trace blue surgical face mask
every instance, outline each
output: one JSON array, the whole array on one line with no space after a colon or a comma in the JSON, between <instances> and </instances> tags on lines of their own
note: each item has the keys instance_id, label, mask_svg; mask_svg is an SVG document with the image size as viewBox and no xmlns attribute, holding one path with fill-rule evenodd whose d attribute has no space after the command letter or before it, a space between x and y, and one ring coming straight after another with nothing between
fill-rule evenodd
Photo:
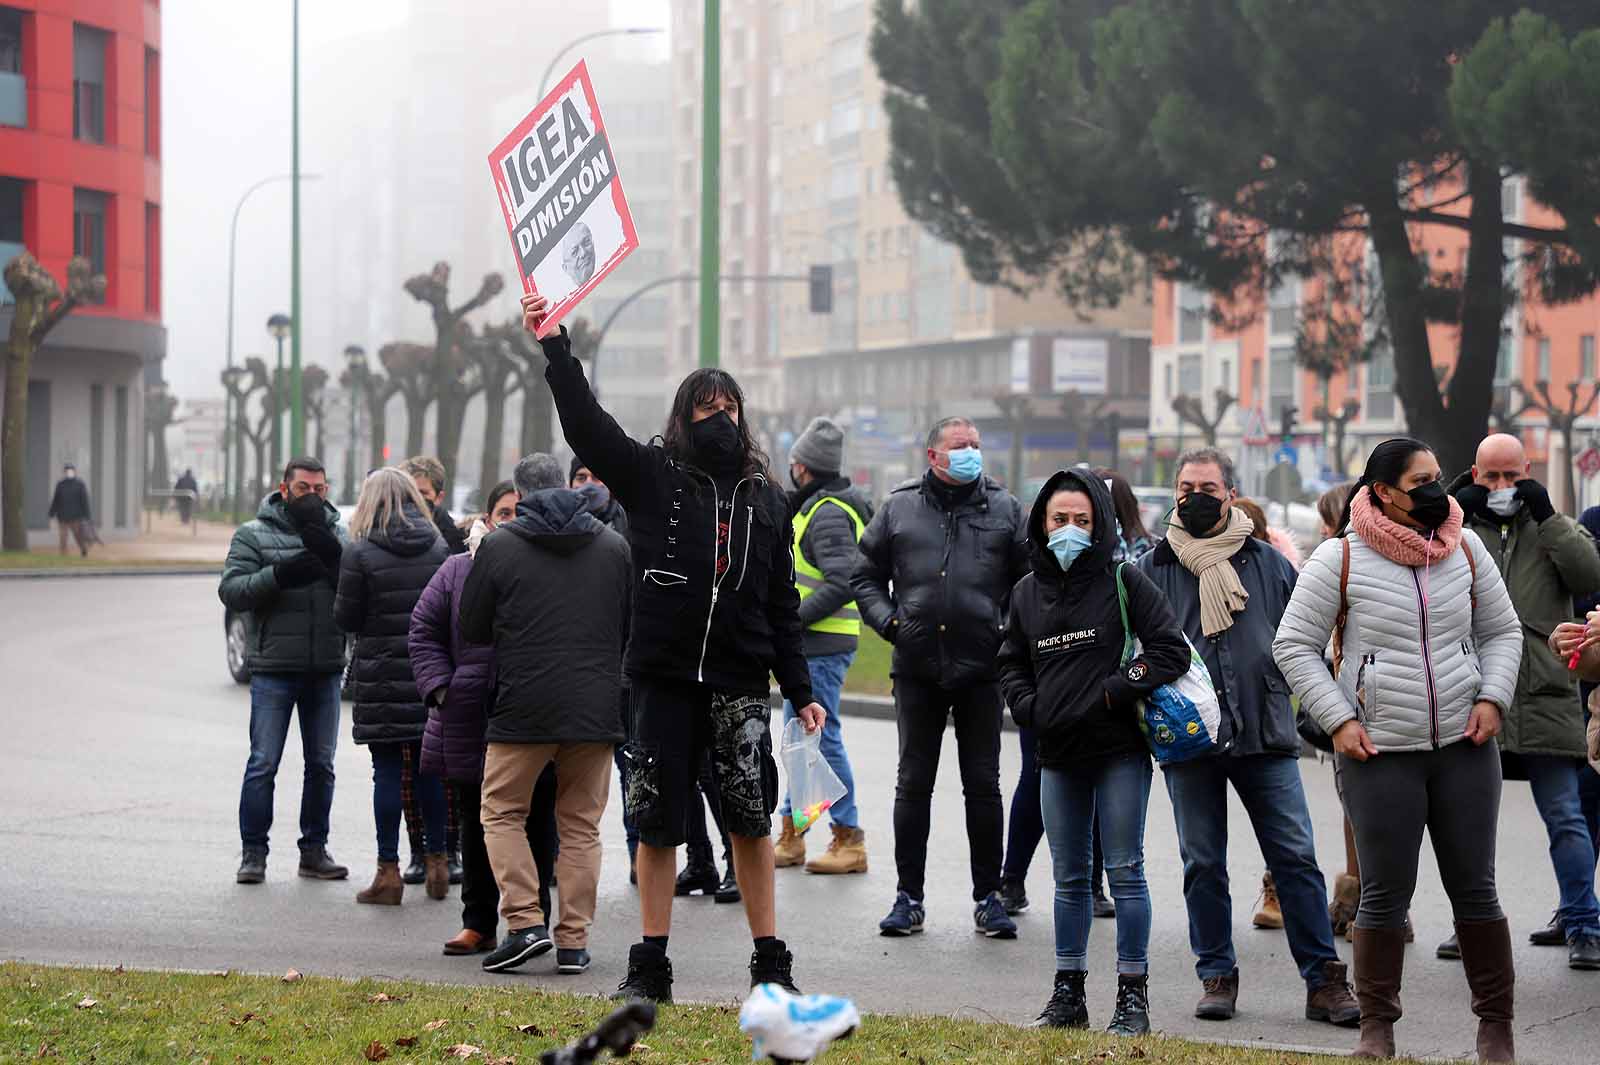
<instances>
[{"instance_id":1,"label":"blue surgical face mask","mask_svg":"<svg viewBox=\"0 0 1600 1065\"><path fill-rule=\"evenodd\" d=\"M1080 526L1067 524L1051 533L1048 539L1048 547L1055 556L1063 571L1068 570L1078 556L1090 547L1093 543L1091 534Z\"/></svg>"},{"instance_id":2,"label":"blue surgical face mask","mask_svg":"<svg viewBox=\"0 0 1600 1065\"><path fill-rule=\"evenodd\" d=\"M952 479L961 484L971 483L981 476L983 470L981 449L974 447L967 447L948 451L949 466L947 471Z\"/></svg>"}]
</instances>

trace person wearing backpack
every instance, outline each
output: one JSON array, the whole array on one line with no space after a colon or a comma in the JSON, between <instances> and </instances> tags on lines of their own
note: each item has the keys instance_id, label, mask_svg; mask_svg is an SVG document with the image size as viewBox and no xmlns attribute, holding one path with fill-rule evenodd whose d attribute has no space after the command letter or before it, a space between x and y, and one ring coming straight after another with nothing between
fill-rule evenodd
<instances>
[{"instance_id":1,"label":"person wearing backpack","mask_svg":"<svg viewBox=\"0 0 1600 1065\"><path fill-rule=\"evenodd\" d=\"M1087 944L1093 917L1090 882L1093 866L1092 825L1098 824L1106 871L1116 908L1118 995L1110 1032L1130 1036L1148 1033L1148 947L1152 920L1150 898L1143 870L1143 835L1152 774L1150 751L1139 724L1138 699L1186 674L1192 655L1174 616L1159 592L1135 567L1114 563L1117 528L1111 498L1102 480L1086 470L1066 470L1052 475L1036 499L1027 523L1031 572L1016 582L998 663L1001 687L1017 725L1037 734L1042 812L1054 866L1056 973L1052 994L1036 1026L1081 1029L1089 1026L1086 999ZM1144 648L1124 661L1129 628Z\"/></svg>"},{"instance_id":2,"label":"person wearing backpack","mask_svg":"<svg viewBox=\"0 0 1600 1065\"><path fill-rule=\"evenodd\" d=\"M1347 504L1335 538L1320 546L1303 569L1273 645L1273 656L1308 716L1332 738L1359 857L1362 895L1354 936L1356 989L1362 1015L1357 1057L1387 1058L1395 1056L1394 1023L1400 1018L1407 915L1415 888L1424 829L1432 843L1453 914L1476 1016L1478 1057L1484 1062L1513 1062L1514 970L1509 926L1500 905L1495 878L1495 848L1502 779L1496 736L1515 692L1522 653L1521 626L1501 574L1476 533L1463 527L1463 508L1443 490L1438 460L1426 444L1397 437L1377 446ZM1334 651L1332 668L1322 657L1331 637Z\"/></svg>"}]
</instances>

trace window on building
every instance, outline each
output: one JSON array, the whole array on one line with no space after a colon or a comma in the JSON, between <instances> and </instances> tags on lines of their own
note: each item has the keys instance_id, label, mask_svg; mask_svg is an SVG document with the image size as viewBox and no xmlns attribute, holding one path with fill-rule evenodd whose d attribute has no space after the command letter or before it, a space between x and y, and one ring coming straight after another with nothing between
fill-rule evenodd
<instances>
[{"instance_id":1,"label":"window on building","mask_svg":"<svg viewBox=\"0 0 1600 1065\"><path fill-rule=\"evenodd\" d=\"M1551 356L1551 341L1547 338L1541 338L1538 342L1536 380L1547 382L1550 378Z\"/></svg>"},{"instance_id":2,"label":"window on building","mask_svg":"<svg viewBox=\"0 0 1600 1065\"><path fill-rule=\"evenodd\" d=\"M1169 362L1164 365L1164 389L1163 400L1169 404L1172 399L1176 398L1174 374L1175 376L1175 367L1173 363Z\"/></svg>"},{"instance_id":3,"label":"window on building","mask_svg":"<svg viewBox=\"0 0 1600 1065\"><path fill-rule=\"evenodd\" d=\"M898 241L899 255L902 257L909 257L911 250L911 233L908 225L901 225L898 230Z\"/></svg>"},{"instance_id":4,"label":"window on building","mask_svg":"<svg viewBox=\"0 0 1600 1065\"><path fill-rule=\"evenodd\" d=\"M871 166L864 169L864 180L865 194L870 196L875 194L875 171Z\"/></svg>"},{"instance_id":5,"label":"window on building","mask_svg":"<svg viewBox=\"0 0 1600 1065\"><path fill-rule=\"evenodd\" d=\"M832 104L829 122L829 132L832 137L840 137L859 132L861 128L862 111L860 97L851 97Z\"/></svg>"},{"instance_id":6,"label":"window on building","mask_svg":"<svg viewBox=\"0 0 1600 1065\"><path fill-rule=\"evenodd\" d=\"M1592 382L1596 376L1596 343L1594 335L1582 335L1580 339L1580 358L1579 377L1582 382Z\"/></svg>"},{"instance_id":7,"label":"window on building","mask_svg":"<svg viewBox=\"0 0 1600 1065\"><path fill-rule=\"evenodd\" d=\"M1274 336L1292 335L1297 331L1298 323L1299 281L1295 279L1286 279L1268 293L1268 316L1269 332Z\"/></svg>"},{"instance_id":8,"label":"window on building","mask_svg":"<svg viewBox=\"0 0 1600 1065\"><path fill-rule=\"evenodd\" d=\"M1204 389L1204 377L1203 356L1196 354L1179 355L1178 362L1178 395L1200 397Z\"/></svg>"},{"instance_id":9,"label":"window on building","mask_svg":"<svg viewBox=\"0 0 1600 1065\"><path fill-rule=\"evenodd\" d=\"M1263 400L1263 365L1261 359L1257 358L1251 361L1250 370L1250 399L1252 404L1259 406Z\"/></svg>"},{"instance_id":10,"label":"window on building","mask_svg":"<svg viewBox=\"0 0 1600 1065\"><path fill-rule=\"evenodd\" d=\"M0 177L0 264L8 262L23 250L24 225L23 220L24 182L19 179ZM14 302L5 282L0 278L0 306Z\"/></svg>"},{"instance_id":11,"label":"window on building","mask_svg":"<svg viewBox=\"0 0 1600 1065\"><path fill-rule=\"evenodd\" d=\"M729 92L729 118L736 120L742 120L746 115L746 91L743 85L733 87Z\"/></svg>"},{"instance_id":12,"label":"window on building","mask_svg":"<svg viewBox=\"0 0 1600 1065\"><path fill-rule=\"evenodd\" d=\"M106 116L109 111L106 88L106 75L109 34L89 26L74 24L74 138L93 143L104 143L106 139Z\"/></svg>"},{"instance_id":13,"label":"window on building","mask_svg":"<svg viewBox=\"0 0 1600 1065\"><path fill-rule=\"evenodd\" d=\"M1179 343L1198 343L1203 341L1206 315L1206 299L1203 291L1191 285L1179 282L1175 286L1175 297L1177 308L1177 334Z\"/></svg>"},{"instance_id":14,"label":"window on building","mask_svg":"<svg viewBox=\"0 0 1600 1065\"><path fill-rule=\"evenodd\" d=\"M105 273L107 259L106 248L107 220L109 196L102 192L77 188L74 192L74 255L89 259L94 274Z\"/></svg>"},{"instance_id":15,"label":"window on building","mask_svg":"<svg viewBox=\"0 0 1600 1065\"><path fill-rule=\"evenodd\" d=\"M160 54L151 48L146 48L144 62L144 121L145 153L153 157L160 157Z\"/></svg>"},{"instance_id":16,"label":"window on building","mask_svg":"<svg viewBox=\"0 0 1600 1065\"><path fill-rule=\"evenodd\" d=\"M1385 348L1374 353L1367 366L1367 396L1365 408L1366 419L1374 421L1389 421L1395 417L1395 397L1394 392L1395 370L1393 353Z\"/></svg>"},{"instance_id":17,"label":"window on building","mask_svg":"<svg viewBox=\"0 0 1600 1065\"><path fill-rule=\"evenodd\" d=\"M988 305L988 290L986 286L979 284L977 288L974 299L974 312L980 314L985 313Z\"/></svg>"},{"instance_id":18,"label":"window on building","mask_svg":"<svg viewBox=\"0 0 1600 1065\"><path fill-rule=\"evenodd\" d=\"M1271 347L1269 354L1269 400L1267 412L1270 423L1278 424L1287 408L1297 406L1296 389L1297 368L1294 347L1286 345Z\"/></svg>"},{"instance_id":19,"label":"window on building","mask_svg":"<svg viewBox=\"0 0 1600 1065\"><path fill-rule=\"evenodd\" d=\"M900 321L905 321L909 320L909 299L908 294L902 292L896 295L897 311L897 316Z\"/></svg>"},{"instance_id":20,"label":"window on building","mask_svg":"<svg viewBox=\"0 0 1600 1065\"><path fill-rule=\"evenodd\" d=\"M1511 335L1508 329L1502 328L1497 351L1494 380L1497 385L1503 385L1509 383L1515 375L1515 353Z\"/></svg>"},{"instance_id":21,"label":"window on building","mask_svg":"<svg viewBox=\"0 0 1600 1065\"><path fill-rule=\"evenodd\" d=\"M741 355L745 354L745 321L741 318L735 318L728 321L728 340L730 349L735 353Z\"/></svg>"},{"instance_id":22,"label":"window on building","mask_svg":"<svg viewBox=\"0 0 1600 1065\"><path fill-rule=\"evenodd\" d=\"M22 13L14 8L0 7L0 125L22 127L27 126L27 84L22 72Z\"/></svg>"},{"instance_id":23,"label":"window on building","mask_svg":"<svg viewBox=\"0 0 1600 1065\"><path fill-rule=\"evenodd\" d=\"M159 206L147 203L145 207L145 238L146 246L145 279L146 283L145 300L146 311L159 315L161 307L161 223Z\"/></svg>"},{"instance_id":24,"label":"window on building","mask_svg":"<svg viewBox=\"0 0 1600 1065\"><path fill-rule=\"evenodd\" d=\"M874 234L868 233L865 239L865 259L869 262L876 261L877 255L877 238Z\"/></svg>"},{"instance_id":25,"label":"window on building","mask_svg":"<svg viewBox=\"0 0 1600 1065\"><path fill-rule=\"evenodd\" d=\"M746 159L746 153L744 145L734 145L729 148L727 165L730 178L741 181L745 175Z\"/></svg>"}]
</instances>

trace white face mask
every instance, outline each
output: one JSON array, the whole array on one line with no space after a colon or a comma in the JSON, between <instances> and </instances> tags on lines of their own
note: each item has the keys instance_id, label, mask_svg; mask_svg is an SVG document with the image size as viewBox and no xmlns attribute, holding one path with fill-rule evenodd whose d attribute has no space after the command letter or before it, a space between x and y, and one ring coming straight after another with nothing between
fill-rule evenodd
<instances>
[{"instance_id":1,"label":"white face mask","mask_svg":"<svg viewBox=\"0 0 1600 1065\"><path fill-rule=\"evenodd\" d=\"M1489 492L1487 506L1490 511L1503 518L1509 518L1514 516L1522 509L1523 501L1516 497L1516 488L1505 488Z\"/></svg>"}]
</instances>

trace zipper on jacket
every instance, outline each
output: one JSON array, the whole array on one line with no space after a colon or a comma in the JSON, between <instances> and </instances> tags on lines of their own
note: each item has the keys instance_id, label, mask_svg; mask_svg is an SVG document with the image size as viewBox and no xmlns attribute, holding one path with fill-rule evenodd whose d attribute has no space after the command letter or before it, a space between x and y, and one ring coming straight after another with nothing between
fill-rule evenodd
<instances>
[{"instance_id":1,"label":"zipper on jacket","mask_svg":"<svg viewBox=\"0 0 1600 1065\"><path fill-rule=\"evenodd\" d=\"M736 591L740 591L747 572L751 540L753 536L753 506L747 506L747 530L746 541L741 570L741 575L736 585Z\"/></svg>"},{"instance_id":2,"label":"zipper on jacket","mask_svg":"<svg viewBox=\"0 0 1600 1065\"><path fill-rule=\"evenodd\" d=\"M1428 694L1430 733L1432 748L1439 749L1439 732L1437 694L1431 660L1431 647L1429 631L1428 606L1416 568L1412 567L1411 571L1418 601L1421 638L1421 647Z\"/></svg>"},{"instance_id":3,"label":"zipper on jacket","mask_svg":"<svg viewBox=\"0 0 1600 1065\"><path fill-rule=\"evenodd\" d=\"M720 585L726 574L719 576L716 572L716 563L718 552L718 528L720 521L720 495L714 479L708 477L713 491L714 504L713 517L713 550L711 584L711 600L702 645L702 650L697 669L697 682L704 684L704 665L709 643L709 637L720 592ZM730 505L736 500L738 492L749 478L742 478L735 486L730 498ZM750 530L747 529L747 554ZM730 538L732 535L732 523L730 519Z\"/></svg>"}]
</instances>

